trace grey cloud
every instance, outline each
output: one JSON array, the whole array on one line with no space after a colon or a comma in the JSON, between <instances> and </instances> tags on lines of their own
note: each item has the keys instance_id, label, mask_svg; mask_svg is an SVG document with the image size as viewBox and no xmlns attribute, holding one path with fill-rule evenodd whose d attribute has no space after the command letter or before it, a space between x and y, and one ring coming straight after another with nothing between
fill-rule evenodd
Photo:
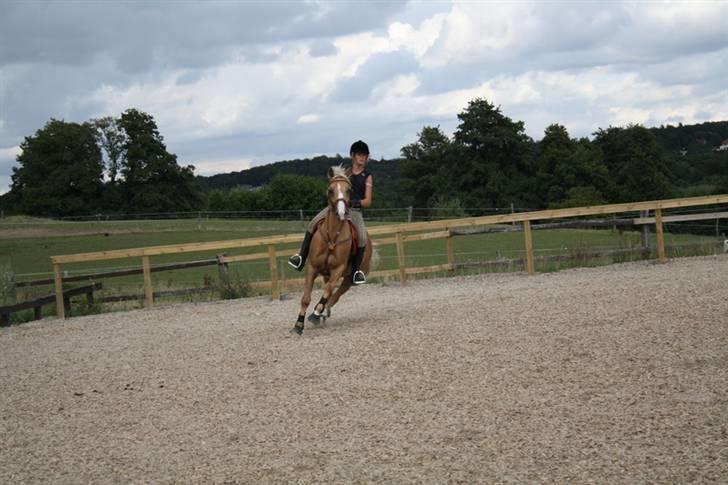
<instances>
[{"instance_id":1,"label":"grey cloud","mask_svg":"<svg viewBox=\"0 0 728 485\"><path fill-rule=\"evenodd\" d=\"M728 65L725 61L728 57L728 47L718 51L679 57L661 62L642 66L641 73L644 77L660 85L693 85L694 94L705 94L726 88L725 80L728 79Z\"/></svg>"},{"instance_id":2,"label":"grey cloud","mask_svg":"<svg viewBox=\"0 0 728 485\"><path fill-rule=\"evenodd\" d=\"M357 71L353 77L339 83L331 98L334 102L361 101L367 99L371 91L377 84L401 74L407 74L419 70L419 65L412 53L401 51L396 52L376 54L370 57Z\"/></svg>"},{"instance_id":3,"label":"grey cloud","mask_svg":"<svg viewBox=\"0 0 728 485\"><path fill-rule=\"evenodd\" d=\"M309 54L313 57L323 57L333 55L337 53L337 48L333 43L329 41L320 40L316 40L311 43L309 50Z\"/></svg>"},{"instance_id":4,"label":"grey cloud","mask_svg":"<svg viewBox=\"0 0 728 485\"><path fill-rule=\"evenodd\" d=\"M2 104L4 125L0 131L0 147L18 145L23 137L31 135L51 118L64 119L68 121L83 122L89 118L89 113L96 113L102 107L85 97L104 80L113 77L113 72L108 72L104 75L97 67L78 67L43 64L31 67L26 66L5 68L4 82L0 89L0 100Z\"/></svg>"},{"instance_id":5,"label":"grey cloud","mask_svg":"<svg viewBox=\"0 0 728 485\"><path fill-rule=\"evenodd\" d=\"M527 15L517 20L520 30L515 32L516 42L503 49L485 49L469 60L457 61L466 65L488 64L490 72L508 74L517 74L535 69L552 70L583 68L605 65L622 65L627 68L658 63L681 56L718 51L728 46L728 30L716 24L712 25L686 20L680 22L680 30L676 31L673 25L662 24L645 13L646 5L642 4L643 10L614 2L595 1L591 2L536 2L531 5ZM427 55L436 57L444 52L447 35L442 35L431 48ZM499 28L508 29L505 23Z\"/></svg>"},{"instance_id":6,"label":"grey cloud","mask_svg":"<svg viewBox=\"0 0 728 485\"><path fill-rule=\"evenodd\" d=\"M404 2L302 2L296 1L208 2L3 2L0 6L0 64L48 62L73 65L88 64L101 57L109 57L117 61L121 70L132 72L163 68L166 64L178 67L197 67L217 64L237 47L244 45L312 38L321 38L369 30L386 25L387 20L404 6Z\"/></svg>"},{"instance_id":7,"label":"grey cloud","mask_svg":"<svg viewBox=\"0 0 728 485\"><path fill-rule=\"evenodd\" d=\"M484 63L480 63L476 65L456 65L425 69L421 70L418 77L420 84L417 91L418 95L430 95L448 92L454 90L462 89L474 86L485 81L494 75L497 75L499 70L494 68L492 64Z\"/></svg>"}]
</instances>

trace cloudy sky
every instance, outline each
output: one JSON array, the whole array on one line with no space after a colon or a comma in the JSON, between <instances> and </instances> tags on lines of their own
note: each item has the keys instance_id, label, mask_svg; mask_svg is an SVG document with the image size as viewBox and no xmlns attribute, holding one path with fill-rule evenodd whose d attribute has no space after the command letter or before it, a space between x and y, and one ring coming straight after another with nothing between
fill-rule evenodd
<instances>
[{"instance_id":1,"label":"cloudy sky","mask_svg":"<svg viewBox=\"0 0 728 485\"><path fill-rule=\"evenodd\" d=\"M528 135L540 140L545 127L555 122L565 125L573 136L588 136L600 127L641 123L648 126L728 120L728 1L642 2L532 1L231 1L152 0L146 1L0 0L0 193L7 191L19 144L52 118L77 122L120 113L131 106L153 115L171 153L177 153L180 164L194 164L199 175L229 172L279 160L345 153L353 140L366 139L376 159L397 157L401 147L416 140L423 125L438 125L450 136L457 126L457 116L474 97L485 97L514 120L524 120Z\"/></svg>"}]
</instances>

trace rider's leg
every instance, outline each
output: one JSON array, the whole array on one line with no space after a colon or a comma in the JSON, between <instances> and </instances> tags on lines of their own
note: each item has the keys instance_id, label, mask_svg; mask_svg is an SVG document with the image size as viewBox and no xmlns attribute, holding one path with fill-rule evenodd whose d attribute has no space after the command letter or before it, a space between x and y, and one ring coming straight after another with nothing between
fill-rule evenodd
<instances>
[{"instance_id":1,"label":"rider's leg","mask_svg":"<svg viewBox=\"0 0 728 485\"><path fill-rule=\"evenodd\" d=\"M317 225L325 216L328 209L326 208L322 210L310 221L301 246L300 252L289 257L288 264L299 272L304 268L308 254L312 235Z\"/></svg>"},{"instance_id":2,"label":"rider's leg","mask_svg":"<svg viewBox=\"0 0 728 485\"><path fill-rule=\"evenodd\" d=\"M293 255L289 257L288 264L296 270L301 271L305 264L310 246L310 242L312 237L312 232L306 231L299 253Z\"/></svg>"},{"instance_id":3,"label":"rider's leg","mask_svg":"<svg viewBox=\"0 0 728 485\"><path fill-rule=\"evenodd\" d=\"M366 277L360 269L363 258L366 250L366 246L358 247L355 254L353 258L352 276L352 280L355 285L358 285L366 283Z\"/></svg>"},{"instance_id":4,"label":"rider's leg","mask_svg":"<svg viewBox=\"0 0 728 485\"><path fill-rule=\"evenodd\" d=\"M366 277L360 268L365 252L367 241L367 233L361 211L353 208L350 212L350 216L353 223L356 228L358 237L358 246L355 254L353 258L352 271L352 282L356 285L366 283Z\"/></svg>"}]
</instances>

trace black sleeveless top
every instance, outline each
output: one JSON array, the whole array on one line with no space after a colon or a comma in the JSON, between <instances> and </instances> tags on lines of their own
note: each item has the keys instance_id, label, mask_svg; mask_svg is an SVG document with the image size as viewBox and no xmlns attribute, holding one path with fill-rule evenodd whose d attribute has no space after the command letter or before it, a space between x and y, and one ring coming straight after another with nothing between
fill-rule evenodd
<instances>
[{"instance_id":1,"label":"black sleeveless top","mask_svg":"<svg viewBox=\"0 0 728 485\"><path fill-rule=\"evenodd\" d=\"M351 187L352 185L351 200L352 204L359 202L365 198L366 194L366 180L370 173L365 170L357 175L351 174L350 177Z\"/></svg>"}]
</instances>

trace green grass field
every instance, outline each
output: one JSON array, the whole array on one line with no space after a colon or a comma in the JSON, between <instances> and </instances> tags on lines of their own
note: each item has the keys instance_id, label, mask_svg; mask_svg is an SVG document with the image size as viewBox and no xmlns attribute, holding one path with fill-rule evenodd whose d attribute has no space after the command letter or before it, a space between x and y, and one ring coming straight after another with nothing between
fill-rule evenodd
<instances>
[{"instance_id":1,"label":"green grass field","mask_svg":"<svg viewBox=\"0 0 728 485\"><path fill-rule=\"evenodd\" d=\"M300 221L258 220L181 220L96 222L60 222L26 219L0 221L0 272L18 282L52 277L50 256L163 245L259 237L303 232L304 224ZM641 244L640 233L633 231L559 229L533 232L535 256L571 256L572 262L551 262L537 261L536 271L553 271L576 265L597 265L620 261L619 257L590 257L594 252L622 249L638 249ZM462 272L488 271L477 267L477 263L525 258L523 232L512 232L461 236L454 239L455 263L467 263L476 267ZM153 273L155 291L196 287L219 283L217 266ZM405 243L406 267L426 266L447 263L445 239ZM87 274L119 269L141 268L140 258L123 259L64 265L63 269L69 275ZM270 280L267 260L230 264L230 272L234 279L250 282ZM142 293L142 275L134 275L103 280L105 295ZM670 256L679 256L681 247L703 243L707 249L718 246L715 237L668 233L665 244L671 248ZM26 300L53 292L53 286L18 288L13 294L4 294L2 304ZM217 253L209 251L152 257L151 265L215 258ZM395 244L379 247L380 261L379 269L394 269L398 266ZM285 267L285 258L279 258L278 265L286 278L297 278L301 275ZM226 251L230 255L266 251L265 247ZM500 269L521 271L523 266L511 265ZM656 247L653 234L651 247Z\"/></svg>"}]
</instances>

